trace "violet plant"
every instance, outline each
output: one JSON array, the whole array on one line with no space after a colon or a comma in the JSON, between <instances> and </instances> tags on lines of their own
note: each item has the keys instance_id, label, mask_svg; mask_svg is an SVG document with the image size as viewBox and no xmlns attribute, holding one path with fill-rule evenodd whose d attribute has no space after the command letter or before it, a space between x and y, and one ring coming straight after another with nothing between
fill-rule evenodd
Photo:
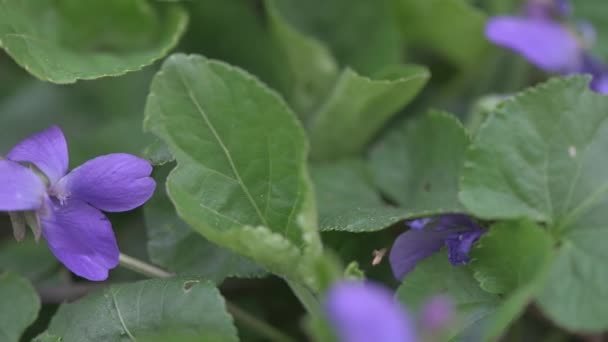
<instances>
[{"instance_id":1,"label":"violet plant","mask_svg":"<svg viewBox=\"0 0 608 342\"><path fill-rule=\"evenodd\" d=\"M296 0L104 1L5 0L0 2L0 123L0 283L0 341L156 341L387 342L602 340L608 331L607 252L604 243L608 237L608 96L608 36L605 1L528 0L515 2L488 0Z\"/></svg>"}]
</instances>

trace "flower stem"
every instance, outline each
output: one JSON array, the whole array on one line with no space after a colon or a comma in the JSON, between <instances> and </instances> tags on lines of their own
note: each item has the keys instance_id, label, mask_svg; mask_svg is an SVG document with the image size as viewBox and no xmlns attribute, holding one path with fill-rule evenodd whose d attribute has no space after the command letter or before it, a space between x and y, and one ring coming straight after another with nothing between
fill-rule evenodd
<instances>
[{"instance_id":1,"label":"flower stem","mask_svg":"<svg viewBox=\"0 0 608 342\"><path fill-rule=\"evenodd\" d=\"M137 259L122 253L120 253L119 258L119 264L124 267L135 272L149 277L162 278L167 278L176 275L160 268Z\"/></svg>"},{"instance_id":2,"label":"flower stem","mask_svg":"<svg viewBox=\"0 0 608 342\"><path fill-rule=\"evenodd\" d=\"M266 340L274 342L294 342L295 340L265 322L264 322L233 304L226 300L226 308L236 320L247 326L261 336L265 337ZM119 262L121 266L135 272L149 277L160 278L169 278L175 276L175 274L162 269L158 267L124 254L120 253L119 258Z\"/></svg>"}]
</instances>

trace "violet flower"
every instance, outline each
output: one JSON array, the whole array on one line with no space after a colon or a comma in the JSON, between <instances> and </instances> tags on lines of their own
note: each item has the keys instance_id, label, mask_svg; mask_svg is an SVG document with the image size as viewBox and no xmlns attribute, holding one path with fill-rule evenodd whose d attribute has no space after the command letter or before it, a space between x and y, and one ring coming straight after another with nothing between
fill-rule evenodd
<instances>
[{"instance_id":1,"label":"violet flower","mask_svg":"<svg viewBox=\"0 0 608 342\"><path fill-rule=\"evenodd\" d=\"M443 246L447 247L449 261L454 265L466 264L469 260L468 254L474 244L485 231L469 216L461 214L445 214L432 219L428 218L419 219L408 222L410 229L398 237L392 247L389 256L389 261L394 274L397 279L402 279L415 267L418 262L440 250Z\"/></svg>"},{"instance_id":2,"label":"violet flower","mask_svg":"<svg viewBox=\"0 0 608 342\"><path fill-rule=\"evenodd\" d=\"M608 67L590 54L589 48L593 43L594 31L590 24L579 25L578 30L571 29L564 21L571 13L569 3L564 0L528 0L524 14L520 16L499 16L491 18L487 23L485 33L487 38L495 44L513 51L521 55L531 63L545 71L565 75L576 73L584 73L592 75L591 89L599 93L608 94Z\"/></svg>"},{"instance_id":3,"label":"violet flower","mask_svg":"<svg viewBox=\"0 0 608 342\"><path fill-rule=\"evenodd\" d=\"M395 300L392 292L383 286L369 282L360 282L344 281L334 285L329 291L323 304L326 316L340 342L367 342L372 341L395 342L418 342L420 336L431 335L446 329L451 324L454 314L453 306L450 300L443 296L433 297L422 307L420 316L418 320L412 319L403 306Z\"/></svg>"},{"instance_id":4,"label":"violet flower","mask_svg":"<svg viewBox=\"0 0 608 342\"><path fill-rule=\"evenodd\" d=\"M110 222L100 210L111 212L119 212L131 210L141 205L151 197L156 185L150 175L152 168L148 162L132 155L119 153L101 156L90 160L68 173L68 151L65 138L60 128L53 126L46 130L31 136L19 143L7 154L6 159L0 159L0 211L5 211L13 215L29 215L36 220L30 224L40 229L54 255L75 274L88 279L97 281L107 279L108 270L118 265L119 252L116 240Z\"/></svg>"},{"instance_id":5,"label":"violet flower","mask_svg":"<svg viewBox=\"0 0 608 342\"><path fill-rule=\"evenodd\" d=\"M418 341L413 322L403 307L395 300L391 291L375 283L342 282L333 286L328 293L324 305L326 315L340 342L367 342L372 341L395 342L414 342Z\"/></svg>"}]
</instances>

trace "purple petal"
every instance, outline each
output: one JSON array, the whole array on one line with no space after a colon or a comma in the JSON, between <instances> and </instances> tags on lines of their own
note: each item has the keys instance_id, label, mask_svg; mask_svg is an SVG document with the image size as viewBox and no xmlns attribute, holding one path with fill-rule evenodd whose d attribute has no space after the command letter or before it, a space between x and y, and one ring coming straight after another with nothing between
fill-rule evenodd
<instances>
[{"instance_id":1,"label":"purple petal","mask_svg":"<svg viewBox=\"0 0 608 342\"><path fill-rule=\"evenodd\" d=\"M46 186L41 178L37 176L35 172L30 169L19 164L8 160L0 160L0 211L20 211L35 210L40 207L46 190Z\"/></svg>"},{"instance_id":2,"label":"purple petal","mask_svg":"<svg viewBox=\"0 0 608 342\"><path fill-rule=\"evenodd\" d=\"M398 279L403 279L416 265L419 261L427 257L440 250L444 245L444 238L451 233L449 232L429 230L414 230L413 229L405 232L398 237L392 247L389 256L389 260L394 276Z\"/></svg>"},{"instance_id":3,"label":"purple petal","mask_svg":"<svg viewBox=\"0 0 608 342\"><path fill-rule=\"evenodd\" d=\"M413 342L417 341L412 322L404 309L394 298L392 292L381 286L370 283L342 282L333 286L328 293L324 306L328 318L341 342L368 342L372 341L395 342Z\"/></svg>"},{"instance_id":4,"label":"purple petal","mask_svg":"<svg viewBox=\"0 0 608 342\"><path fill-rule=\"evenodd\" d=\"M547 20L512 17L494 17L487 22L486 29L486 37L495 44L512 50L520 54L533 64L547 72L568 73L578 70L582 61L582 48L578 43L575 36L560 24Z\"/></svg>"},{"instance_id":5,"label":"purple petal","mask_svg":"<svg viewBox=\"0 0 608 342\"><path fill-rule=\"evenodd\" d=\"M426 225L430 223L432 220L432 218L428 217L426 218L422 218L409 221L406 223L411 229L420 230L421 230L426 227Z\"/></svg>"},{"instance_id":6,"label":"purple petal","mask_svg":"<svg viewBox=\"0 0 608 342\"><path fill-rule=\"evenodd\" d=\"M8 159L19 162L28 162L33 164L46 175L51 184L55 184L67 172L69 160L66 140L60 128L55 125L43 131L35 134L18 143L7 155Z\"/></svg>"},{"instance_id":7,"label":"purple petal","mask_svg":"<svg viewBox=\"0 0 608 342\"><path fill-rule=\"evenodd\" d=\"M95 281L105 280L108 276L108 270L118 265L119 251L111 224L102 212L81 201L71 200L63 206L56 201L47 200L45 205L39 213L42 227L42 234L48 242L49 247L55 256L68 268L74 273L84 278Z\"/></svg>"},{"instance_id":8,"label":"purple petal","mask_svg":"<svg viewBox=\"0 0 608 342\"><path fill-rule=\"evenodd\" d=\"M475 229L480 228L470 216L463 214L444 214L440 216L434 229L439 231L450 230Z\"/></svg>"},{"instance_id":9,"label":"purple petal","mask_svg":"<svg viewBox=\"0 0 608 342\"><path fill-rule=\"evenodd\" d=\"M473 245L485 231L478 229L471 229L471 230L452 233L445 239L445 243L448 248L448 258L453 265L460 265L468 263L469 259L468 255Z\"/></svg>"},{"instance_id":10,"label":"purple petal","mask_svg":"<svg viewBox=\"0 0 608 342\"><path fill-rule=\"evenodd\" d=\"M131 210L145 203L152 195L156 185L154 180L150 176L153 167L145 160L129 154L110 154L92 159L72 171L60 181L58 185L53 191L58 198L70 198L84 201L101 210L109 212L119 212Z\"/></svg>"}]
</instances>

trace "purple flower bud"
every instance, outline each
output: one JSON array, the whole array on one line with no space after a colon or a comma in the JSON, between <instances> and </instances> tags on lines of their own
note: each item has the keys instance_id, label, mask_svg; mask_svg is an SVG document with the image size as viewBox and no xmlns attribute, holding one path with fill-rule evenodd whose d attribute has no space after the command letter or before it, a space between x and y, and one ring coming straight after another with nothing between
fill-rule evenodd
<instances>
[{"instance_id":1,"label":"purple flower bud","mask_svg":"<svg viewBox=\"0 0 608 342\"><path fill-rule=\"evenodd\" d=\"M368 342L372 341L395 342L418 342L415 332L413 323L404 308L395 300L391 291L382 286L368 282L363 283L345 281L335 285L330 289L324 302L324 310L340 342Z\"/></svg>"}]
</instances>

